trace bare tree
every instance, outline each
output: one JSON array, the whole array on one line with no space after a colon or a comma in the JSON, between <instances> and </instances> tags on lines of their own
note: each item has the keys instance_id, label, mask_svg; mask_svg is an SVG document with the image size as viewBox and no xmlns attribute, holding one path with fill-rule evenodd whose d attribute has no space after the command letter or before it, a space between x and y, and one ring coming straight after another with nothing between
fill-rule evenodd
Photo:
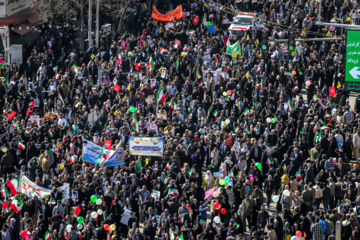
<instances>
[{"instance_id":1,"label":"bare tree","mask_svg":"<svg viewBox=\"0 0 360 240\"><path fill-rule=\"evenodd\" d=\"M84 51L84 38L86 29L84 25L84 16L85 18L84 12L87 5L87 0L30 0L26 3L32 7L36 7L42 17L55 20L63 17L69 19L76 18L75 22L78 30L79 38L80 49Z\"/></svg>"},{"instance_id":2,"label":"bare tree","mask_svg":"<svg viewBox=\"0 0 360 240\"><path fill-rule=\"evenodd\" d=\"M118 21L117 32L122 33L124 32L124 23L126 19L127 18L131 15L128 11L128 8L135 8L136 4L138 4L134 1L130 0L110 0L106 2L106 7L109 11L109 12L114 19L115 23L116 22Z\"/></svg>"}]
</instances>

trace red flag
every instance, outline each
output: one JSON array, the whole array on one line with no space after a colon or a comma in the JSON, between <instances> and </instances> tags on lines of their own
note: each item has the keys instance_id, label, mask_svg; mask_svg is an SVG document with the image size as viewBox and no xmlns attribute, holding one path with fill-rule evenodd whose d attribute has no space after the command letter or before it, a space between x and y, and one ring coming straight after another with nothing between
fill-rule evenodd
<instances>
[{"instance_id":1,"label":"red flag","mask_svg":"<svg viewBox=\"0 0 360 240\"><path fill-rule=\"evenodd\" d=\"M140 46L141 48L143 41L145 44L145 40L140 40Z\"/></svg>"},{"instance_id":2,"label":"red flag","mask_svg":"<svg viewBox=\"0 0 360 240\"><path fill-rule=\"evenodd\" d=\"M125 41L121 41L121 48L124 50L126 47Z\"/></svg>"},{"instance_id":3,"label":"red flag","mask_svg":"<svg viewBox=\"0 0 360 240\"><path fill-rule=\"evenodd\" d=\"M111 150L111 146L112 144L111 140L106 140L104 141L105 147L109 150Z\"/></svg>"},{"instance_id":4,"label":"red flag","mask_svg":"<svg viewBox=\"0 0 360 240\"><path fill-rule=\"evenodd\" d=\"M135 63L136 71L140 72L140 67L141 63Z\"/></svg>"},{"instance_id":5,"label":"red flag","mask_svg":"<svg viewBox=\"0 0 360 240\"><path fill-rule=\"evenodd\" d=\"M335 87L329 87L329 95L333 97L335 97L336 93L336 91Z\"/></svg>"},{"instance_id":6,"label":"red flag","mask_svg":"<svg viewBox=\"0 0 360 240\"><path fill-rule=\"evenodd\" d=\"M10 120L15 116L17 112L15 111L13 111L9 114L8 119L9 120Z\"/></svg>"},{"instance_id":7,"label":"red flag","mask_svg":"<svg viewBox=\"0 0 360 240\"><path fill-rule=\"evenodd\" d=\"M114 85L114 89L117 93L118 95L120 88L120 86L118 85Z\"/></svg>"}]
</instances>

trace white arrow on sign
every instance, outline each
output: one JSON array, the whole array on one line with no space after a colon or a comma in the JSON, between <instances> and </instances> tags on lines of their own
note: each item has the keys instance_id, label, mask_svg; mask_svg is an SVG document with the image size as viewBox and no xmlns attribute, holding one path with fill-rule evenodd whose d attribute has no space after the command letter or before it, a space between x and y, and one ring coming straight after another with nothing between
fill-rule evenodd
<instances>
[{"instance_id":1,"label":"white arrow on sign","mask_svg":"<svg viewBox=\"0 0 360 240\"><path fill-rule=\"evenodd\" d=\"M358 75L360 75L360 71L358 71L359 67L354 67L354 68L349 71L349 72L352 76L354 79L359 79Z\"/></svg>"}]
</instances>

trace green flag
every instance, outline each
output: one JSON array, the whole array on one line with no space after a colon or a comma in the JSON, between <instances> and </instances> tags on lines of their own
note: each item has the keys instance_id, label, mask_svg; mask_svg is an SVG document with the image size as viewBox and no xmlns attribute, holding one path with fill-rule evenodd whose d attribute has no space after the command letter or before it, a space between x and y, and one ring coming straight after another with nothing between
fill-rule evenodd
<instances>
[{"instance_id":1,"label":"green flag","mask_svg":"<svg viewBox=\"0 0 360 240\"><path fill-rule=\"evenodd\" d=\"M7 74L5 80L3 84L3 86L7 85L9 81L9 74Z\"/></svg>"},{"instance_id":2,"label":"green flag","mask_svg":"<svg viewBox=\"0 0 360 240\"><path fill-rule=\"evenodd\" d=\"M142 167L142 165L141 161L138 161L135 166L135 169L137 173L140 172L140 171Z\"/></svg>"}]
</instances>

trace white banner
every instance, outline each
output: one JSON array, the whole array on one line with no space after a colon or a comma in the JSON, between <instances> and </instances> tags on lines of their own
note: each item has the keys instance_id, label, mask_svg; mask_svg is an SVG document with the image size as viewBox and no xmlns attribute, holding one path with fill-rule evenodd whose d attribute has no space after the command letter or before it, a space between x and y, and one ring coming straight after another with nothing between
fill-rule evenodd
<instances>
[{"instance_id":1,"label":"white banner","mask_svg":"<svg viewBox=\"0 0 360 240\"><path fill-rule=\"evenodd\" d=\"M21 176L20 181L20 192L26 195L30 198L31 198L36 195L40 199L45 198L49 195L51 195L52 190L41 187L33 182L25 176ZM62 203L62 204L66 204L70 195L70 186L71 185L67 184L63 186L56 189L63 194Z\"/></svg>"}]
</instances>

